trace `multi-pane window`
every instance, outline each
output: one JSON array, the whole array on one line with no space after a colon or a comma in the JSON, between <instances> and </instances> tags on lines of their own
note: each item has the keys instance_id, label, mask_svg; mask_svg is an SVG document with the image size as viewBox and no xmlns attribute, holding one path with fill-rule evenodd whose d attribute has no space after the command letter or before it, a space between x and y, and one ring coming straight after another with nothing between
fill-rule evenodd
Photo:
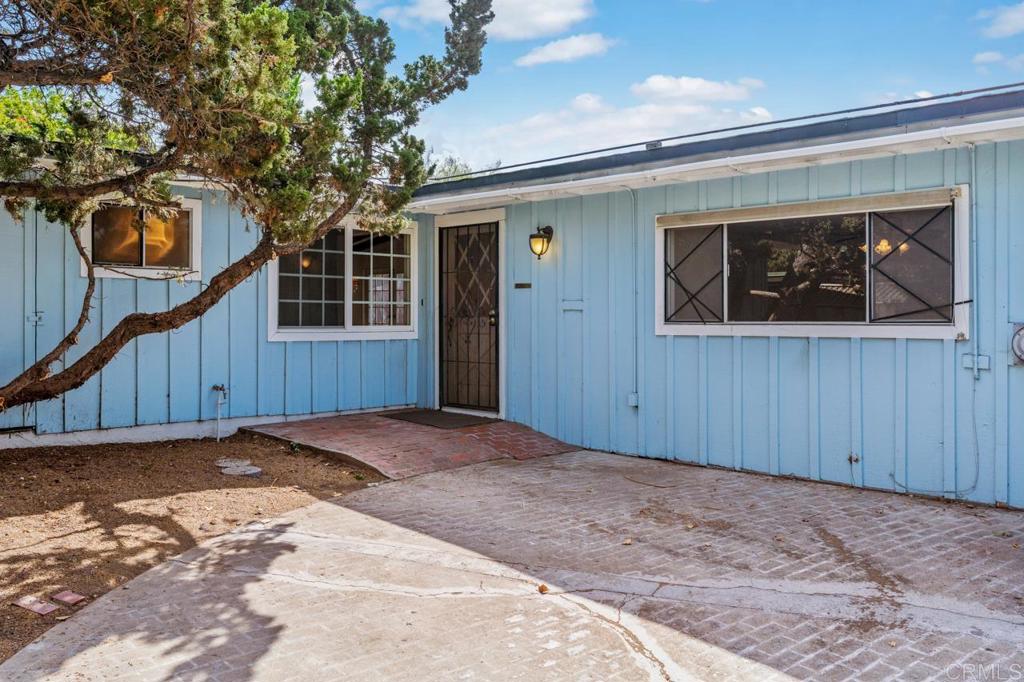
<instances>
[{"instance_id":1,"label":"multi-pane window","mask_svg":"<svg viewBox=\"0 0 1024 682\"><path fill-rule=\"evenodd\" d=\"M411 323L411 260L408 235L404 234L393 236L374 234L360 230L353 230L352 241L352 260L353 268L352 291L352 323L356 326L405 326Z\"/></svg>"},{"instance_id":2,"label":"multi-pane window","mask_svg":"<svg viewBox=\"0 0 1024 682\"><path fill-rule=\"evenodd\" d=\"M283 256L279 263L278 296L278 326L283 327L344 327L345 274L344 246L345 236L343 231L334 230L300 253Z\"/></svg>"},{"instance_id":3,"label":"multi-pane window","mask_svg":"<svg viewBox=\"0 0 1024 682\"><path fill-rule=\"evenodd\" d=\"M952 323L954 318L953 209L949 206L770 219L668 228L664 232L664 323Z\"/></svg>"},{"instance_id":4,"label":"multi-pane window","mask_svg":"<svg viewBox=\"0 0 1024 682\"><path fill-rule=\"evenodd\" d=\"M191 221L191 211L186 209L169 209L159 213L134 207L110 205L100 207L91 215L91 241L92 259L97 265L142 268L187 269L192 268Z\"/></svg>"},{"instance_id":5,"label":"multi-pane window","mask_svg":"<svg viewBox=\"0 0 1024 682\"><path fill-rule=\"evenodd\" d=\"M277 269L277 329L282 330L298 330L407 329L412 326L412 236L409 232L396 235L376 234L346 226L333 231L300 253L281 257Z\"/></svg>"}]
</instances>

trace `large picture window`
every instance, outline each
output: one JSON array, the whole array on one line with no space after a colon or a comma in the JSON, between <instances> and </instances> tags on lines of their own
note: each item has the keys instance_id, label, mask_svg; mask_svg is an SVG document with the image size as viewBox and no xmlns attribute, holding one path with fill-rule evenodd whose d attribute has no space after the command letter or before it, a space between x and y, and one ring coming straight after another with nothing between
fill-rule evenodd
<instances>
[{"instance_id":1,"label":"large picture window","mask_svg":"<svg viewBox=\"0 0 1024 682\"><path fill-rule=\"evenodd\" d=\"M707 216L723 220L700 225L698 213L659 219L660 274L659 331L672 334L674 328L699 326L815 325L869 328L957 326L958 307L968 302L958 301L956 208L948 194L943 204L901 207L899 201L880 202L880 210L816 211L813 205L802 206L786 217L784 207L771 207L760 214L756 209L725 210ZM841 202L824 202L820 209L843 208ZM965 258L958 266L966 270ZM913 204L913 196L902 203Z\"/></svg>"},{"instance_id":2,"label":"large picture window","mask_svg":"<svg viewBox=\"0 0 1024 682\"><path fill-rule=\"evenodd\" d=\"M309 339L350 338L354 335L404 337L414 333L413 296L413 272L414 232L410 230L396 235L374 234L350 225L334 230L301 252L282 257L271 268L271 294L270 335L272 339Z\"/></svg>"}]
</instances>

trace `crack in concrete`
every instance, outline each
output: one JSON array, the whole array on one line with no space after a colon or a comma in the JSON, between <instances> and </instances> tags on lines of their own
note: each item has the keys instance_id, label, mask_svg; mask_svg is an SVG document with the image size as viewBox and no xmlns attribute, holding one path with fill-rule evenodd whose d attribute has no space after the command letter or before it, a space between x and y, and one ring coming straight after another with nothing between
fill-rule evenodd
<instances>
[{"instance_id":1,"label":"crack in concrete","mask_svg":"<svg viewBox=\"0 0 1024 682\"><path fill-rule=\"evenodd\" d=\"M917 627L948 632L967 633L978 630L991 631L999 638L1019 639L1024 619L974 606L902 590L888 590L880 599L878 581L873 580L863 583L805 583L794 581L725 578L714 580L682 581L649 577L575 571L557 567L496 559L480 555L399 543L387 543L361 539L351 540L335 536L283 529L277 535L300 535L361 556L376 557L418 565L427 565L465 573L522 582L534 588L538 582L546 581L557 586L552 592L558 594L606 593L629 598L743 608L793 615L814 617L829 616L852 622L863 622L866 613L870 614L872 623L890 628ZM522 573L536 578L521 578ZM254 528L243 532L258 532Z\"/></svg>"},{"instance_id":2,"label":"crack in concrete","mask_svg":"<svg viewBox=\"0 0 1024 682\"><path fill-rule=\"evenodd\" d=\"M618 635L622 639L635 655L645 659L653 678L658 677L669 682L680 679L679 675L674 676L669 672L670 664L663 660L652 650L657 644L645 642L646 636L642 636L621 621L622 609L625 603L618 607L616 619L612 620L587 604L573 599L566 593L555 595L560 599L582 610ZM672 663L671 668L677 667ZM670 662L672 659L666 656Z\"/></svg>"}]
</instances>

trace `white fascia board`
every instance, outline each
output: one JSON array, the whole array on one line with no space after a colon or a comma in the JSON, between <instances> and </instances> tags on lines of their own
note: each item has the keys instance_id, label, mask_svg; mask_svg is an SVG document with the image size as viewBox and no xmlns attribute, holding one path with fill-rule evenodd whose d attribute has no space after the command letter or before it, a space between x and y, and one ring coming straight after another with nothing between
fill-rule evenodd
<instances>
[{"instance_id":1,"label":"white fascia board","mask_svg":"<svg viewBox=\"0 0 1024 682\"><path fill-rule=\"evenodd\" d=\"M411 212L442 214L474 208L493 207L512 203L575 196L674 183L824 164L899 154L953 148L964 145L1024 138L1024 116L1008 119L990 121L812 146L720 158L575 180L556 181L530 186L500 188L425 198L412 201L407 210Z\"/></svg>"}]
</instances>

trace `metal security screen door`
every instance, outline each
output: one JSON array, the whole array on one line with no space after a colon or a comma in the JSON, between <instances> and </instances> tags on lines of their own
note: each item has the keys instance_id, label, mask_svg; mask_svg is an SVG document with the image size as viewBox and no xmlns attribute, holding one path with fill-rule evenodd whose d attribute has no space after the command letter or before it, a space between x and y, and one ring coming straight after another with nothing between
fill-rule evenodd
<instances>
[{"instance_id":1,"label":"metal security screen door","mask_svg":"<svg viewBox=\"0 0 1024 682\"><path fill-rule=\"evenodd\" d=\"M496 412L499 408L498 343L498 223L472 225L446 228L440 230L440 354L441 405Z\"/></svg>"}]
</instances>

